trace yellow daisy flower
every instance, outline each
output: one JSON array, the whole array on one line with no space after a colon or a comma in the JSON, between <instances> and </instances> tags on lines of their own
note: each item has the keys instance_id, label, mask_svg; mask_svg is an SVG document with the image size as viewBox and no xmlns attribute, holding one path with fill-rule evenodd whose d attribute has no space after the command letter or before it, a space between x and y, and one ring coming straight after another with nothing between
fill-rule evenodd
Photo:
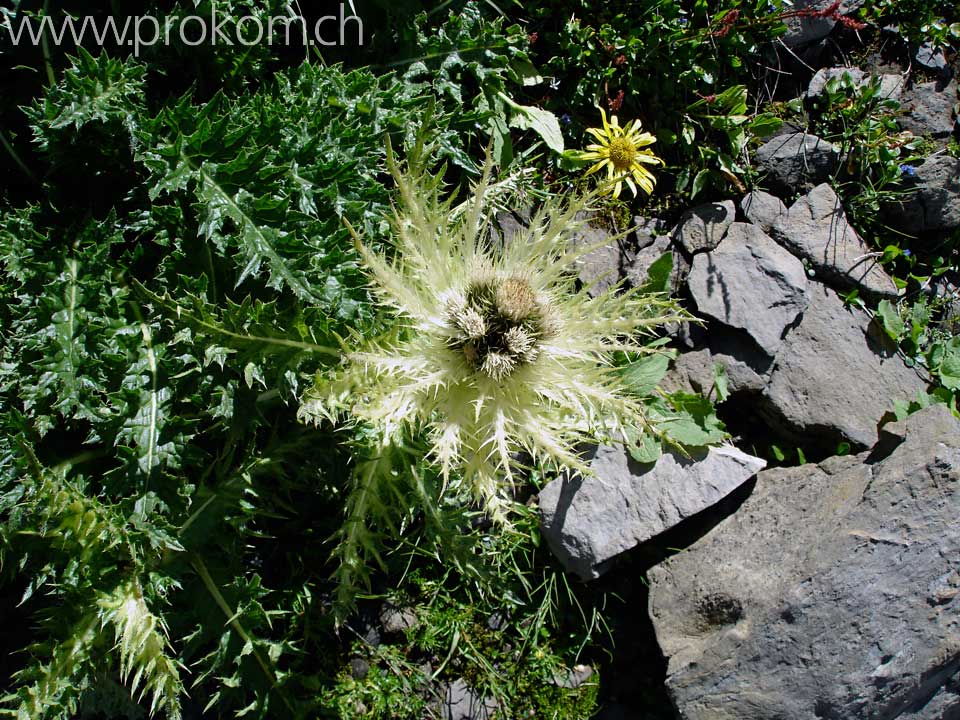
<instances>
[{"instance_id":1,"label":"yellow daisy flower","mask_svg":"<svg viewBox=\"0 0 960 720\"><path fill-rule=\"evenodd\" d=\"M588 128L587 130L598 142L587 146L587 150L578 154L580 159L597 161L585 174L590 175L606 167L608 180L613 188L613 197L618 199L624 182L636 196L638 186L648 194L652 193L656 177L643 165L663 165L663 161L648 149L643 149L657 141L651 133L641 132L641 124L639 120L634 120L621 127L616 116L611 116L609 123L605 113L601 107L602 128Z\"/></svg>"}]
</instances>

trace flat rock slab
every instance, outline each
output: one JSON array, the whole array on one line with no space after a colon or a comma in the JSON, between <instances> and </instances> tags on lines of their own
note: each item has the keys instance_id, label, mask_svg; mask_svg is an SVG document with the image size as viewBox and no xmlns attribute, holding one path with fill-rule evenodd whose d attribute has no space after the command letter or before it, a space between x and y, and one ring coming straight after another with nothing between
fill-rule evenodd
<instances>
[{"instance_id":1,"label":"flat rock slab","mask_svg":"<svg viewBox=\"0 0 960 720\"><path fill-rule=\"evenodd\" d=\"M938 140L946 141L957 127L955 108L958 102L958 82L954 79L948 83L936 82L918 83L903 93L901 100L901 113L897 119L900 126L918 136L929 135Z\"/></svg>"},{"instance_id":2,"label":"flat rock slab","mask_svg":"<svg viewBox=\"0 0 960 720\"><path fill-rule=\"evenodd\" d=\"M960 159L945 155L940 155L929 158L915 169L911 185L916 191L907 201L900 206L894 216L901 228L914 234L920 231L949 231L960 227Z\"/></svg>"},{"instance_id":3,"label":"flat rock slab","mask_svg":"<svg viewBox=\"0 0 960 720\"><path fill-rule=\"evenodd\" d=\"M620 242L603 229L587 224L582 227L570 240L571 245L580 248L591 248L590 252L582 256L579 261L579 279L587 288L588 293L595 297L605 292L620 281L628 261Z\"/></svg>"},{"instance_id":4,"label":"flat rock slab","mask_svg":"<svg viewBox=\"0 0 960 720\"><path fill-rule=\"evenodd\" d=\"M768 172L768 180L776 190L791 193L808 184L817 184L826 180L836 168L840 153L838 148L827 141L803 132L798 132L790 134L777 136L769 140L756 151L757 162Z\"/></svg>"},{"instance_id":5,"label":"flat rock slab","mask_svg":"<svg viewBox=\"0 0 960 720\"><path fill-rule=\"evenodd\" d=\"M434 708L434 712L439 712L431 717L439 717L443 720L493 720L497 713L497 704L494 699L481 696L470 687L465 680L459 678L442 687L442 700Z\"/></svg>"},{"instance_id":6,"label":"flat rock slab","mask_svg":"<svg viewBox=\"0 0 960 720\"><path fill-rule=\"evenodd\" d=\"M740 203L740 210L750 223L758 226L765 232L769 232L772 227L782 215L786 214L787 208L781 199L771 194L756 189L744 196Z\"/></svg>"},{"instance_id":7,"label":"flat rock slab","mask_svg":"<svg viewBox=\"0 0 960 720\"><path fill-rule=\"evenodd\" d=\"M827 83L834 78L842 78L844 74L848 74L856 87L861 88L869 86L875 76L871 75L856 67L834 67L832 68L823 68L817 71L809 83L806 95L809 99L819 97L823 92ZM889 74L880 75L879 97L887 99L899 99L904 89L905 81L903 75Z\"/></svg>"},{"instance_id":8,"label":"flat rock slab","mask_svg":"<svg viewBox=\"0 0 960 720\"><path fill-rule=\"evenodd\" d=\"M728 200L717 203L711 203L695 207L685 212L681 218L674 233L674 239L690 254L711 250L718 246L736 217L736 208L732 200Z\"/></svg>"},{"instance_id":9,"label":"flat rock slab","mask_svg":"<svg viewBox=\"0 0 960 720\"><path fill-rule=\"evenodd\" d=\"M839 198L828 184L823 183L795 202L785 215L781 216L772 227L771 236L800 258L807 260L826 281L842 289L856 289L866 295L877 298L897 298L898 291L893 281L883 270L870 250L848 222Z\"/></svg>"},{"instance_id":10,"label":"flat rock slab","mask_svg":"<svg viewBox=\"0 0 960 720\"><path fill-rule=\"evenodd\" d=\"M688 286L699 311L729 326L745 330L770 357L775 356L786 330L806 307L807 278L802 262L771 239L758 227L745 223L734 223L729 229L725 240L714 251L694 255Z\"/></svg>"},{"instance_id":11,"label":"flat rock slab","mask_svg":"<svg viewBox=\"0 0 960 720\"><path fill-rule=\"evenodd\" d=\"M545 486L539 496L542 532L552 550L565 567L585 580L596 579L604 570L603 563L666 530L683 520L716 503L762 469L766 462L731 447L714 448L694 459L666 453L653 465L636 464L623 446L603 445L597 447L590 462L591 476L586 478L578 476L556 479Z\"/></svg>"},{"instance_id":12,"label":"flat rock slab","mask_svg":"<svg viewBox=\"0 0 960 720\"><path fill-rule=\"evenodd\" d=\"M786 46L792 48L810 44L821 40L830 34L836 23L834 19L827 17L790 17L785 22L788 31L783 35L782 40ZM820 10L831 4L825 0L794 0L791 6L792 9L801 10L807 9ZM843 6L851 3L846 3L840 7L842 12L850 12Z\"/></svg>"},{"instance_id":13,"label":"flat rock slab","mask_svg":"<svg viewBox=\"0 0 960 720\"><path fill-rule=\"evenodd\" d=\"M886 456L833 458L821 464L761 472L751 496L740 509L690 548L651 570L650 614L668 664L667 687L678 710L687 720L833 720L884 719L947 720L960 717L960 572L960 424L944 406L934 406L912 416L889 433L896 444Z\"/></svg>"},{"instance_id":14,"label":"flat rock slab","mask_svg":"<svg viewBox=\"0 0 960 720\"><path fill-rule=\"evenodd\" d=\"M808 290L810 299L801 321L787 336L780 348L763 399L775 412L774 423L783 420L803 436L825 436L835 441L846 440L857 446L870 448L877 439L877 424L886 412L891 411L896 400L910 401L927 388L915 371L907 367L896 353L882 343L882 333L871 327L871 318L862 310L847 306L832 290L812 282Z\"/></svg>"}]
</instances>

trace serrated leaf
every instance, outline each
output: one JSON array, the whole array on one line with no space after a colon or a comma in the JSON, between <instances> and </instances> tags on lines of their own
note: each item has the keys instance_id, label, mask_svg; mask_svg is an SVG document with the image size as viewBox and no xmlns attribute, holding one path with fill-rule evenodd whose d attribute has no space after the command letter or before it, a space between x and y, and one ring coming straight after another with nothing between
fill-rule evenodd
<instances>
[{"instance_id":1,"label":"serrated leaf","mask_svg":"<svg viewBox=\"0 0 960 720\"><path fill-rule=\"evenodd\" d=\"M879 317L883 328L889 337L895 341L899 341L905 331L905 326L896 307L888 300L881 300L877 309L877 317Z\"/></svg>"},{"instance_id":2,"label":"serrated leaf","mask_svg":"<svg viewBox=\"0 0 960 720\"><path fill-rule=\"evenodd\" d=\"M960 337L955 337L943 345L943 351L937 371L938 376L942 385L951 390L956 390L960 389Z\"/></svg>"},{"instance_id":3,"label":"serrated leaf","mask_svg":"<svg viewBox=\"0 0 960 720\"><path fill-rule=\"evenodd\" d=\"M537 133L549 148L557 153L564 153L564 141L558 118L551 112L536 107L519 105L501 92L500 96L511 108L510 126L523 130L530 129Z\"/></svg>"},{"instance_id":4,"label":"serrated leaf","mask_svg":"<svg viewBox=\"0 0 960 720\"><path fill-rule=\"evenodd\" d=\"M707 399L700 395L679 392L671 395L666 399L658 398L649 404L649 411L651 419L666 438L679 445L688 448L702 447L720 442L727 437L723 423L717 418L713 404Z\"/></svg>"},{"instance_id":5,"label":"serrated leaf","mask_svg":"<svg viewBox=\"0 0 960 720\"><path fill-rule=\"evenodd\" d=\"M646 396L653 392L666 374L671 361L676 355L676 351L663 351L642 357L621 369L621 374L625 384L631 393L640 396Z\"/></svg>"},{"instance_id":6,"label":"serrated leaf","mask_svg":"<svg viewBox=\"0 0 960 720\"><path fill-rule=\"evenodd\" d=\"M649 433L640 433L635 437L631 438L627 445L628 452L633 459L638 462L643 464L654 463L659 459L662 454L662 448L660 440Z\"/></svg>"}]
</instances>

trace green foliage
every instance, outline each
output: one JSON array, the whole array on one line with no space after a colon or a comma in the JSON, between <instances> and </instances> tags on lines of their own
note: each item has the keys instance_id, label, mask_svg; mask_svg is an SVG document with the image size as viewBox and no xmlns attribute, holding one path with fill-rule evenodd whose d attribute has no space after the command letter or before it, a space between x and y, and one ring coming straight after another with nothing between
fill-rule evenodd
<instances>
[{"instance_id":1,"label":"green foliage","mask_svg":"<svg viewBox=\"0 0 960 720\"><path fill-rule=\"evenodd\" d=\"M598 104L627 120L637 118L658 137L657 153L677 170L675 189L695 197L710 187L720 191L741 190L750 173L745 151L748 138L770 134L780 122L770 114L752 114L748 109L746 85L753 85L752 71L763 63L764 44L786 29L768 2L731 2L721 12L705 3L655 2L597 4L581 0L567 0L561 3L535 3L527 8L536 37L533 47L534 61L552 84L546 108L571 117L570 131L579 141L585 128L593 125ZM724 25L729 11L737 13L735 25ZM658 72L651 69L673 67L677 72Z\"/></svg>"},{"instance_id":2,"label":"green foliage","mask_svg":"<svg viewBox=\"0 0 960 720\"><path fill-rule=\"evenodd\" d=\"M424 718L423 707L440 699L429 692L424 669L435 682L463 678L477 693L494 700L513 717L538 717L571 720L590 716L596 709L596 674L577 687L564 687L573 666L581 662L580 654L590 638L604 628L598 606L583 603L559 569L543 562L549 551L541 549L536 511L521 510L513 530L493 533L481 528L463 530L469 541L489 559L482 573L458 574L434 562L430 546L412 543L403 559L410 570L403 583L409 594L391 593L391 602L411 610L418 621L398 641L406 650L401 657L393 644L374 648L362 642L354 643L354 654L370 663L370 672L361 680L343 674L333 692L342 717L396 718Z\"/></svg>"},{"instance_id":3,"label":"green foliage","mask_svg":"<svg viewBox=\"0 0 960 720\"><path fill-rule=\"evenodd\" d=\"M631 392L642 397L652 425L659 435L639 429L627 432L627 448L633 458L642 463L655 462L662 454L664 445L685 452L696 450L722 441L728 438L723 422L718 419L712 400L703 396L680 392L665 395L657 387L667 373L670 363L676 356L676 350L661 350L634 360L623 365L621 372ZM726 374L721 364L714 368L716 398L719 403L726 399ZM651 346L664 345L663 341L659 341Z\"/></svg>"},{"instance_id":4,"label":"green foliage","mask_svg":"<svg viewBox=\"0 0 960 720\"><path fill-rule=\"evenodd\" d=\"M900 130L895 119L901 107L898 101L883 95L880 76L872 76L864 86L856 84L850 74L846 72L827 81L822 93L811 105L812 132L838 146L840 150L840 169L837 175L840 191L853 218L854 224L869 236L883 230L879 220L883 205L905 198L908 192L901 187L902 166L919 159L922 146L921 139Z\"/></svg>"},{"instance_id":5,"label":"green foliage","mask_svg":"<svg viewBox=\"0 0 960 720\"><path fill-rule=\"evenodd\" d=\"M699 99L687 106L678 138L669 137L677 143L684 157L695 158L694 165L683 168L677 176L676 191L688 193L692 199L709 186L722 190L731 182L740 192L745 189L741 179L749 176L749 166L746 162L745 151L749 137L761 137L777 131L781 121L770 114L748 115L747 88L737 84L720 93Z\"/></svg>"},{"instance_id":6,"label":"green foliage","mask_svg":"<svg viewBox=\"0 0 960 720\"><path fill-rule=\"evenodd\" d=\"M545 194L537 172L525 167L538 151L564 149L558 114L539 95L543 79L532 64L527 30L500 19L492 3L456 3L419 16L381 2L388 11L371 54L345 58L352 63L384 61L360 70L259 46L242 53L220 46L147 48L138 60L126 51L30 54L20 49L2 57L36 67L35 97L3 109L3 146L19 173L0 187L0 579L31 620L0 714L37 720L88 715L251 717L422 717L426 704L415 663L438 651L432 672L435 683L461 676L519 716L580 718L596 709L596 681L571 689L555 681L578 662L601 623L597 608L583 605L539 543L535 515L518 503L517 532L491 531L481 514L427 461L428 445L415 433L390 446L368 428L303 427L294 411L312 377L330 371L348 337L376 337L389 325L383 308L370 300L367 273L344 225L355 226L372 249L386 251L392 195L384 169L385 139L402 149L430 136L454 196L476 179L483 148L490 144L506 175L490 180L490 208L503 209ZM400 647L360 648L373 666L363 682L343 672L351 649L333 627L362 587L378 593L386 583L403 589L427 622ZM628 369L673 443L687 447L724 437L712 407L690 396L656 397L652 389L668 355L661 348L644 378L639 365ZM695 106L697 130L724 138L731 158L742 149L740 88L724 120ZM221 17L284 15L284 3L234 0L216 4ZM656 263L647 292L667 292L670 259ZM209 15L212 2L164 3L165 12ZM496 609L510 617L509 629L496 633L485 623ZM405 60L383 55L393 42L411 48Z\"/></svg>"},{"instance_id":7,"label":"green foliage","mask_svg":"<svg viewBox=\"0 0 960 720\"><path fill-rule=\"evenodd\" d=\"M499 166L508 167L513 161L515 152L510 128L533 129L553 151L562 152L563 144L558 121L553 114L535 107L522 106L511 100L509 83L521 87L539 84L543 81L527 54L527 35L517 24L504 27L500 19L489 21L484 18L480 4L470 2L460 12L451 12L449 20L434 33L418 30L416 38L416 58L406 69L403 76L406 83L430 85L448 107L469 108L465 116L485 130L492 142L492 154ZM463 167L478 174L479 168L466 152L456 150L457 143L452 139L441 136L434 139L439 159L449 157ZM417 28L426 27L426 15L422 14L414 21Z\"/></svg>"},{"instance_id":8,"label":"green foliage","mask_svg":"<svg viewBox=\"0 0 960 720\"><path fill-rule=\"evenodd\" d=\"M932 403L946 404L956 415L958 392L960 388L960 338L956 335L948 299L932 299L921 295L910 301L904 300L896 305L886 300L880 302L875 314L875 321L887 338L895 344L908 364L926 371L933 386L930 392L922 394L911 403L897 402L893 410L896 418L900 419Z\"/></svg>"},{"instance_id":9,"label":"green foliage","mask_svg":"<svg viewBox=\"0 0 960 720\"><path fill-rule=\"evenodd\" d=\"M159 711L173 718L189 684L194 701L220 714L316 716L316 678L332 676L321 649L334 643L321 599L328 571L304 560L329 554L324 542L339 524L347 448L340 437L299 426L289 403L301 392L303 378L338 356L339 335L380 326L343 220L363 229L373 243L384 236L390 194L380 175L386 134L401 145L425 123L444 137L451 156L466 158L473 119L443 109L444 100L429 84L309 64L277 75L253 91L201 99L190 93L169 99L147 95L144 80L156 66L81 53L58 81L27 110L46 186L31 204L2 208L0 246L3 330L0 360L3 421L23 447L6 446L0 478L0 555L5 579L26 585L25 608L46 621L6 703L12 713L31 718L58 717L87 704L110 673ZM277 533L298 538L294 545L271 542Z\"/></svg>"},{"instance_id":10,"label":"green foliage","mask_svg":"<svg viewBox=\"0 0 960 720\"><path fill-rule=\"evenodd\" d=\"M921 44L927 42L938 48L956 48L960 39L960 13L952 0L867 0L860 12L861 17L881 27L891 24L897 25L901 34L913 43Z\"/></svg>"}]
</instances>

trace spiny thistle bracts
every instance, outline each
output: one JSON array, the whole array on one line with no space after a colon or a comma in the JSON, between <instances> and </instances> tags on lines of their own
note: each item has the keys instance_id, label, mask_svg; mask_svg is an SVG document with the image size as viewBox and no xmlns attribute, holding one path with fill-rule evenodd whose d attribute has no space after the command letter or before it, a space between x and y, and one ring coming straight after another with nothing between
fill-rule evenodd
<instances>
[{"instance_id":1,"label":"spiny thistle bracts","mask_svg":"<svg viewBox=\"0 0 960 720\"><path fill-rule=\"evenodd\" d=\"M397 327L385 337L374 340L357 337L345 341L345 362L335 372L322 375L302 406L301 417L308 420L345 418L374 430L384 445L399 441L404 432L427 432L432 459L439 465L446 483L468 491L496 521L505 521L509 486L514 482L515 458L522 452L551 468L584 470L577 449L581 442L617 436L648 426L641 399L631 395L612 359L615 352L644 353L651 333L663 324L688 319L668 297L615 287L595 295L577 287L578 260L594 248L572 244L588 199L556 200L546 203L522 231L502 241L492 239L486 203L487 174L465 209L441 198L440 181L411 162L404 171L387 155L401 198L393 218L396 242L388 255L375 253L356 238L357 246L369 269L375 294L396 313Z\"/></svg>"}]
</instances>

